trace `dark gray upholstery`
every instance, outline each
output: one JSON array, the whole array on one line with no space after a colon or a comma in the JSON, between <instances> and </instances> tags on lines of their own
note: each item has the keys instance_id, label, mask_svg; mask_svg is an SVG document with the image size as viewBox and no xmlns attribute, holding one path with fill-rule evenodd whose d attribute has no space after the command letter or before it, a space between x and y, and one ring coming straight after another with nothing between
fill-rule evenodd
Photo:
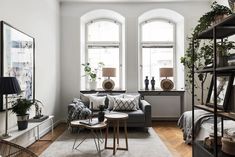
<instances>
[{"instance_id":1,"label":"dark gray upholstery","mask_svg":"<svg viewBox=\"0 0 235 157\"><path fill-rule=\"evenodd\" d=\"M140 100L140 104L139 104L140 109L136 111L112 111L106 110L107 113L118 112L120 112L127 113L129 116L127 123L127 126L130 127L151 127L152 123L151 122L151 106L148 102L144 100ZM72 104L71 106L70 104L68 107L69 111L71 107L73 108ZM96 115L96 112L92 113L95 115Z\"/></svg>"},{"instance_id":2,"label":"dark gray upholstery","mask_svg":"<svg viewBox=\"0 0 235 157\"><path fill-rule=\"evenodd\" d=\"M148 102L144 100L140 100L140 110L134 111L119 111L117 112L127 113L129 117L127 122L127 126L130 127L151 127L152 124L151 119L151 106ZM118 111L105 111L108 112L113 113Z\"/></svg>"}]
</instances>

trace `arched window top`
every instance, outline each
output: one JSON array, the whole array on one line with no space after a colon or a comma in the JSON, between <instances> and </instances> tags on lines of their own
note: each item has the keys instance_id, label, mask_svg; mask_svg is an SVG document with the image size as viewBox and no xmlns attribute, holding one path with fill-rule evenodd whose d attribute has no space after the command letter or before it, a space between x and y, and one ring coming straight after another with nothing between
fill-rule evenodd
<instances>
[{"instance_id":1,"label":"arched window top","mask_svg":"<svg viewBox=\"0 0 235 157\"><path fill-rule=\"evenodd\" d=\"M174 24L171 22L166 20L154 19L156 20L151 20L143 22L142 27L142 42L173 42L174 40Z\"/></svg>"},{"instance_id":2,"label":"arched window top","mask_svg":"<svg viewBox=\"0 0 235 157\"><path fill-rule=\"evenodd\" d=\"M119 42L119 34L120 24L113 20L105 19L96 19L91 21L87 24L88 42Z\"/></svg>"}]
</instances>

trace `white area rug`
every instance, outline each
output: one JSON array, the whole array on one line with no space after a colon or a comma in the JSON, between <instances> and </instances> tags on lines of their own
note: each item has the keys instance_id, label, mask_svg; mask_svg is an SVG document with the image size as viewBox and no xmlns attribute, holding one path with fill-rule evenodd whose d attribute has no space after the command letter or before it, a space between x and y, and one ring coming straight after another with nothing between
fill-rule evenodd
<instances>
[{"instance_id":1,"label":"white area rug","mask_svg":"<svg viewBox=\"0 0 235 157\"><path fill-rule=\"evenodd\" d=\"M172 155L164 144L159 137L152 128L149 128L148 133L143 131L128 131L128 141L129 149L128 151L118 150L117 151L115 157L172 157ZM73 145L75 137L79 135L78 134L72 134L68 131L65 131L62 135L45 150L40 157L98 157L99 155L96 149L95 144L92 137L91 136L87 139L79 146L78 150L72 150ZM104 144L105 143L101 144L101 157L113 157L112 152L113 154L112 150L108 149L104 149ZM108 146L112 146L112 134L110 131L110 137L108 140ZM125 146L124 144L125 140L122 138L120 140L120 146ZM79 136L79 139L83 137L87 133L81 133ZM123 133L121 131L121 138L122 136L123 138Z\"/></svg>"}]
</instances>

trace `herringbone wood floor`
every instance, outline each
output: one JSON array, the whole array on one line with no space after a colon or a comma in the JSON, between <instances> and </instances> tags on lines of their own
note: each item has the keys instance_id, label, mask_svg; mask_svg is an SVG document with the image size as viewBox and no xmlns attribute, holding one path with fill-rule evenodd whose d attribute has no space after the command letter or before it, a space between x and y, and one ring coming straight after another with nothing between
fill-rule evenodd
<instances>
[{"instance_id":1,"label":"herringbone wood floor","mask_svg":"<svg viewBox=\"0 0 235 157\"><path fill-rule=\"evenodd\" d=\"M184 143L181 129L178 128L176 122L153 122L153 127L154 129L157 133L168 148L172 153L174 157L192 157L192 147L189 145L187 145Z\"/></svg>"},{"instance_id":2,"label":"herringbone wood floor","mask_svg":"<svg viewBox=\"0 0 235 157\"><path fill-rule=\"evenodd\" d=\"M191 157L191 146L186 145L182 139L182 133L180 129L176 126L176 122L153 122L153 127L154 129L168 148L172 153L174 157ZM65 124L60 124L54 129L54 133L53 138L50 132L43 137L42 139L52 139L52 141L38 141L33 144L30 147L29 145L29 149L39 155L55 140L67 129L67 125Z\"/></svg>"}]
</instances>

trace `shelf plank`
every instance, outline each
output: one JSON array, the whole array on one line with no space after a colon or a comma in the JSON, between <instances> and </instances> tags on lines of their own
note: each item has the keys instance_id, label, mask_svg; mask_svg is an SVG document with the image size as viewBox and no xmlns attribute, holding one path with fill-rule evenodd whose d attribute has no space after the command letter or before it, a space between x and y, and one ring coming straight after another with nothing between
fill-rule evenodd
<instances>
[{"instance_id":1,"label":"shelf plank","mask_svg":"<svg viewBox=\"0 0 235 157\"><path fill-rule=\"evenodd\" d=\"M194 107L204 110L209 112L214 113L214 109L215 108L204 105L194 105ZM222 110L221 109L217 109L217 112L222 112Z\"/></svg>"},{"instance_id":2,"label":"shelf plank","mask_svg":"<svg viewBox=\"0 0 235 157\"><path fill-rule=\"evenodd\" d=\"M220 67L216 68L216 71L221 72L230 72L235 71L235 66L228 66L224 67Z\"/></svg>"},{"instance_id":3,"label":"shelf plank","mask_svg":"<svg viewBox=\"0 0 235 157\"><path fill-rule=\"evenodd\" d=\"M220 73L228 73L235 72L235 66L227 66L223 67L220 67L216 68L216 71ZM205 69L197 70L194 72L199 73L212 73L213 72L213 68L207 68Z\"/></svg>"},{"instance_id":4,"label":"shelf plank","mask_svg":"<svg viewBox=\"0 0 235 157\"><path fill-rule=\"evenodd\" d=\"M195 105L193 106L200 109L210 112L212 112L213 114L214 110L212 107L209 107L205 105Z\"/></svg>"},{"instance_id":5,"label":"shelf plank","mask_svg":"<svg viewBox=\"0 0 235 157\"><path fill-rule=\"evenodd\" d=\"M225 117L231 120L235 120L235 113L233 112L219 112L218 115Z\"/></svg>"},{"instance_id":6,"label":"shelf plank","mask_svg":"<svg viewBox=\"0 0 235 157\"><path fill-rule=\"evenodd\" d=\"M197 70L194 72L199 73L212 73L213 72L213 68L204 68L206 69Z\"/></svg>"},{"instance_id":7,"label":"shelf plank","mask_svg":"<svg viewBox=\"0 0 235 157\"><path fill-rule=\"evenodd\" d=\"M217 37L215 38L219 39L227 37L235 34L235 14L233 14L229 16L223 20L219 23L212 26L206 30L202 32L198 35L198 39L213 39L213 29L216 28L217 33Z\"/></svg>"}]
</instances>

